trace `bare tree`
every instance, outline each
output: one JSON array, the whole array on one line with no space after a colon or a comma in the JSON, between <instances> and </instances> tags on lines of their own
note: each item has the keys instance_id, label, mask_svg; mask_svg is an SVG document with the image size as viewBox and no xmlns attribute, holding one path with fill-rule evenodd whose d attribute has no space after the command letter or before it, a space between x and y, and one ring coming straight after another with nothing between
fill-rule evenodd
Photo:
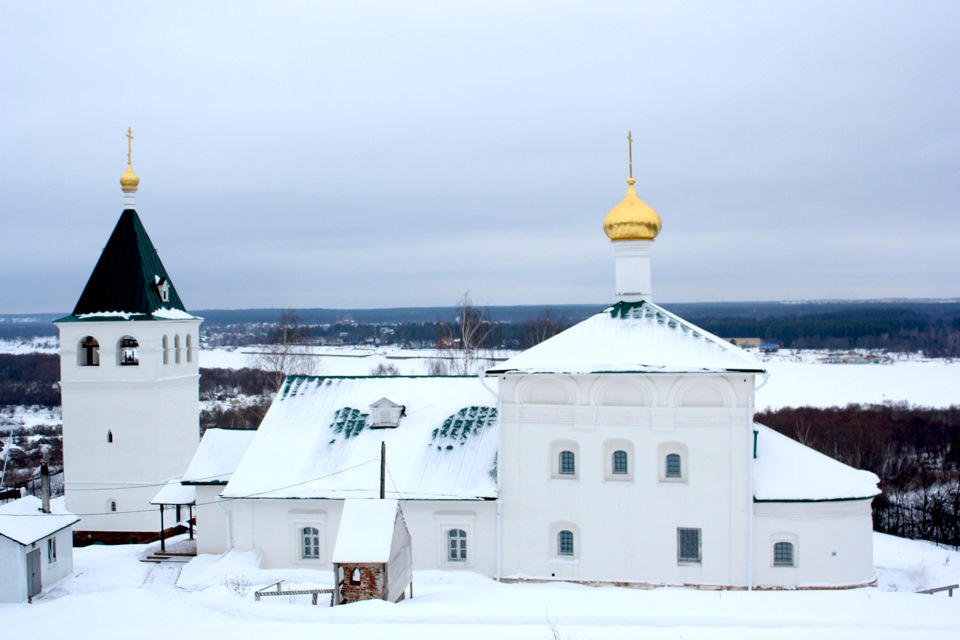
<instances>
[{"instance_id":1,"label":"bare tree","mask_svg":"<svg viewBox=\"0 0 960 640\"><path fill-rule=\"evenodd\" d=\"M313 375L318 371L317 361L310 351L310 347L307 343L309 337L306 328L298 317L291 309L282 314L275 330L272 343L261 345L258 351L251 356L251 366L263 371L268 388L275 393L281 386L287 375Z\"/></svg>"},{"instance_id":2,"label":"bare tree","mask_svg":"<svg viewBox=\"0 0 960 640\"><path fill-rule=\"evenodd\" d=\"M488 356L488 341L495 326L491 320L488 311L478 309L474 306L469 292L465 292L456 305L457 315L452 322L440 321L441 335L437 345L438 357L430 361L428 368L430 375L471 375L478 374L491 365L492 361Z\"/></svg>"}]
</instances>

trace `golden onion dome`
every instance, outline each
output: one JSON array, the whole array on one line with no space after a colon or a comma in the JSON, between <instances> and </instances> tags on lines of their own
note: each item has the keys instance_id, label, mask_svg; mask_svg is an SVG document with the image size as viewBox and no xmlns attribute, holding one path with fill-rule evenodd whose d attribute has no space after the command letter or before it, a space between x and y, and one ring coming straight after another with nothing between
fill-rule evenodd
<instances>
[{"instance_id":1,"label":"golden onion dome","mask_svg":"<svg viewBox=\"0 0 960 640\"><path fill-rule=\"evenodd\" d=\"M606 214L603 225L605 233L612 241L629 240L652 240L656 238L662 228L662 222L659 214L639 197L634 187L635 179L631 177L628 180L628 190L624 199Z\"/></svg>"},{"instance_id":2,"label":"golden onion dome","mask_svg":"<svg viewBox=\"0 0 960 640\"><path fill-rule=\"evenodd\" d=\"M120 177L120 182L123 191L137 191L140 180L137 175L133 172L131 164L128 163L128 166L124 174Z\"/></svg>"}]
</instances>

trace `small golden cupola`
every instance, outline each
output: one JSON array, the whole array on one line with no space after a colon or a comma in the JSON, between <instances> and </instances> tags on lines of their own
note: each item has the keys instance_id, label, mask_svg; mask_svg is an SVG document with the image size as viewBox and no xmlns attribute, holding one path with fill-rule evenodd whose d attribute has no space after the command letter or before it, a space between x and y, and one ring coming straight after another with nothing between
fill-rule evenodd
<instances>
[{"instance_id":1,"label":"small golden cupola","mask_svg":"<svg viewBox=\"0 0 960 640\"><path fill-rule=\"evenodd\" d=\"M124 203L126 208L133 208L135 201L135 195L138 189L140 179L134 172L132 168L132 129L128 127L126 136L128 140L128 165L126 170L120 179L121 188L124 194Z\"/></svg>"},{"instance_id":2,"label":"small golden cupola","mask_svg":"<svg viewBox=\"0 0 960 640\"><path fill-rule=\"evenodd\" d=\"M603 223L604 231L611 241L632 240L652 240L656 238L662 228L662 222L659 214L639 197L634 187L635 181L632 175L632 133L628 133L629 151L629 167L628 190L624 199L607 213Z\"/></svg>"}]
</instances>

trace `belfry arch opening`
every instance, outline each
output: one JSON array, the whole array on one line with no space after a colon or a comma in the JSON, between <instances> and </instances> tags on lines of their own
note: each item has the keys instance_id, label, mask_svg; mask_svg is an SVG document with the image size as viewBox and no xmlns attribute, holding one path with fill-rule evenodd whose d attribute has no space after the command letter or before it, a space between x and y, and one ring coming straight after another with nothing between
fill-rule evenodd
<instances>
[{"instance_id":1,"label":"belfry arch opening","mask_svg":"<svg viewBox=\"0 0 960 640\"><path fill-rule=\"evenodd\" d=\"M139 342L132 336L127 335L120 338L118 345L118 350L119 364L122 366L139 366Z\"/></svg>"},{"instance_id":2,"label":"belfry arch opening","mask_svg":"<svg viewBox=\"0 0 960 640\"><path fill-rule=\"evenodd\" d=\"M100 362L99 349L100 349L99 342L92 336L86 336L81 340L78 351L78 365L83 366L99 366Z\"/></svg>"}]
</instances>

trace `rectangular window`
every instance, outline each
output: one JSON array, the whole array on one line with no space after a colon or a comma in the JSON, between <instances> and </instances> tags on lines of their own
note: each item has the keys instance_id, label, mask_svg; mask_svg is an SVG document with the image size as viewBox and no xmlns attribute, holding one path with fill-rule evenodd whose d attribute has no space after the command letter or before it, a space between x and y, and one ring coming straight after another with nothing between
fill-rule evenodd
<instances>
[{"instance_id":1,"label":"rectangular window","mask_svg":"<svg viewBox=\"0 0 960 640\"><path fill-rule=\"evenodd\" d=\"M301 530L302 548L302 553L301 557L304 559L318 559L320 555L319 540L319 529L312 527L305 527Z\"/></svg>"},{"instance_id":2,"label":"rectangular window","mask_svg":"<svg viewBox=\"0 0 960 640\"><path fill-rule=\"evenodd\" d=\"M701 530L692 528L678 528L678 563L701 563Z\"/></svg>"},{"instance_id":3,"label":"rectangular window","mask_svg":"<svg viewBox=\"0 0 960 640\"><path fill-rule=\"evenodd\" d=\"M666 472L665 474L667 478L678 478L682 477L681 468L681 458L679 454L671 453L666 456Z\"/></svg>"},{"instance_id":4,"label":"rectangular window","mask_svg":"<svg viewBox=\"0 0 960 640\"><path fill-rule=\"evenodd\" d=\"M465 562L467 559L467 535L465 531L461 529L453 529L448 532L449 547L448 560L452 562Z\"/></svg>"},{"instance_id":5,"label":"rectangular window","mask_svg":"<svg viewBox=\"0 0 960 640\"><path fill-rule=\"evenodd\" d=\"M57 559L56 542L56 538L50 538L47 542L47 548L48 564L55 563Z\"/></svg>"},{"instance_id":6,"label":"rectangular window","mask_svg":"<svg viewBox=\"0 0 960 640\"><path fill-rule=\"evenodd\" d=\"M573 452L569 451L561 451L560 456L559 473L565 475L571 475L575 474L575 456Z\"/></svg>"}]
</instances>

